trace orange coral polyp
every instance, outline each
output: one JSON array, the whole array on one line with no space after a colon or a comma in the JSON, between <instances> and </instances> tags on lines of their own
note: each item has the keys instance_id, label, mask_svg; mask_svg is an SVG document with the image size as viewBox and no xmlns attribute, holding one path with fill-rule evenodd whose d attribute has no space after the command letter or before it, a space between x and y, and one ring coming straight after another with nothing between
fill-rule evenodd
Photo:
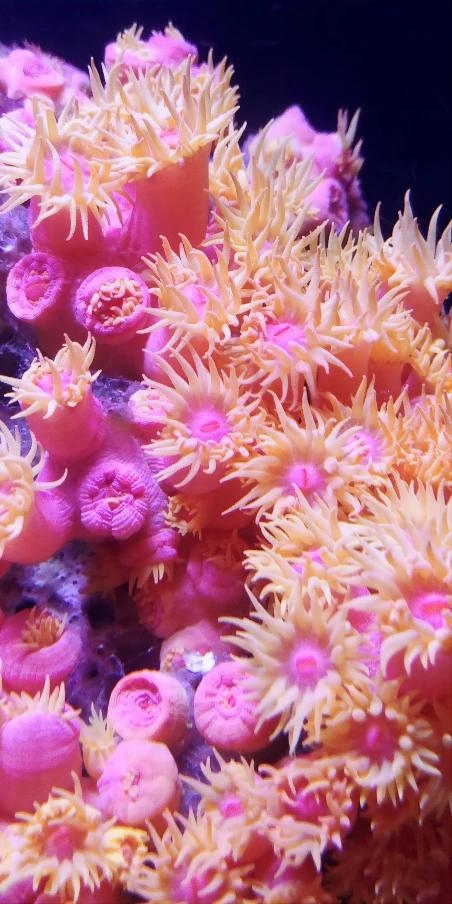
<instances>
[{"instance_id":1,"label":"orange coral polyp","mask_svg":"<svg viewBox=\"0 0 452 904\"><path fill-rule=\"evenodd\" d=\"M373 241L377 250L373 263L374 267L391 288L400 285L408 290L404 300L404 306L412 312L414 318L422 325L426 322L433 325L443 302L452 288L452 244L450 223L446 228L438 241L436 240L437 224L441 208L437 208L431 219L426 240L421 235L417 221L413 215L408 192L406 193L403 213L399 212L399 217L391 236L385 243L381 232L378 207L375 216Z\"/></svg>"},{"instance_id":2,"label":"orange coral polyp","mask_svg":"<svg viewBox=\"0 0 452 904\"><path fill-rule=\"evenodd\" d=\"M398 681L385 682L380 675L376 679L376 685L358 688L349 685L341 690L328 722L322 729L320 738L326 755L344 755L344 770L356 783L360 790L362 804L370 793L375 791L378 803L383 802L388 795L395 804L398 799L403 799L404 789L408 785L418 789L418 783L427 776L439 776L439 757L435 750L435 741L431 727L422 714L423 703L399 694L400 685ZM307 731L312 728L308 721Z\"/></svg>"},{"instance_id":3,"label":"orange coral polyp","mask_svg":"<svg viewBox=\"0 0 452 904\"><path fill-rule=\"evenodd\" d=\"M317 494L330 506L341 506L345 511L358 512L361 507L359 500L360 488L381 479L371 475L360 463L360 455L355 443L346 449L344 444L354 436L356 428L347 421L338 423L335 419L324 420L321 413L310 407L305 393L303 399L302 410L304 426L300 426L295 418L286 413L278 399L273 394L277 415L275 426L264 424L260 429L257 443L246 461L233 464L224 480L229 480L237 477L251 487L234 507L255 512L257 521L269 510L276 518L296 503L297 491L301 492L314 508Z\"/></svg>"},{"instance_id":4,"label":"orange coral polyp","mask_svg":"<svg viewBox=\"0 0 452 904\"><path fill-rule=\"evenodd\" d=\"M255 292L251 297L250 306L255 309L244 318L237 346L233 350L233 358L242 364L246 364L251 371L246 382L267 388L272 387L285 406L292 409L300 403L305 382L311 395L315 397L318 369L323 368L327 373L332 363L351 377L351 372L339 359L335 353L350 347L346 331L335 325L334 307L325 302L320 286L319 261L315 260L312 272L298 280L284 259L275 254L273 263L275 269L273 277L275 288L269 293ZM277 276L280 269L283 276Z\"/></svg>"},{"instance_id":5,"label":"orange coral polyp","mask_svg":"<svg viewBox=\"0 0 452 904\"><path fill-rule=\"evenodd\" d=\"M4 556L9 561L33 564L49 558L70 536L73 514L71 505L52 499L48 493L43 492L41 500L39 492L54 489L60 486L66 478L67 470L63 473L61 478L53 481L39 483L34 480L44 468L44 452L32 433L30 448L26 455L22 454L20 436L18 432L14 435L0 421L0 558Z\"/></svg>"},{"instance_id":6,"label":"orange coral polyp","mask_svg":"<svg viewBox=\"0 0 452 904\"><path fill-rule=\"evenodd\" d=\"M216 249L217 260L214 264L202 250L194 248L186 237L182 234L179 255L174 252L166 239L162 240L166 258L157 254L154 261L145 259L157 286L150 291L158 297L159 307L152 309L152 314L159 321L146 331L153 332L166 327L170 328L170 344L180 351L189 341L199 353L214 351L220 342L230 340L232 333L238 331L240 316L250 307L242 298L241 290L246 278L246 268L241 268L231 271L228 267L227 255Z\"/></svg>"},{"instance_id":7,"label":"orange coral polyp","mask_svg":"<svg viewBox=\"0 0 452 904\"><path fill-rule=\"evenodd\" d=\"M255 610L251 619L222 619L234 625L239 630L227 640L251 656L245 662L245 667L254 681L253 692L260 717L258 729L266 719L279 718L273 737L283 730L288 732L291 752L296 749L306 718L312 717L312 740L319 741L322 717L331 711L341 688L352 682L359 686L368 684L367 669L356 657L361 637L347 621L344 611L331 609L320 593L312 592L309 597L298 582L294 587L285 610L275 601L273 615L266 611L256 598L249 594Z\"/></svg>"},{"instance_id":8,"label":"orange coral polyp","mask_svg":"<svg viewBox=\"0 0 452 904\"><path fill-rule=\"evenodd\" d=\"M0 891L8 891L15 882L32 877L35 893L39 888L51 897L60 895L63 900L77 901L84 891L97 889L103 880L110 882L115 880L122 864L121 847L128 835L133 839L134 830L123 827L113 828L113 821L103 822L100 812L83 801L82 791L78 778L74 773L75 793L56 789L43 804L35 804L35 813L17 813L18 821L10 827L11 837L16 841L10 853L3 858L0 867ZM141 844L144 833L140 833Z\"/></svg>"},{"instance_id":9,"label":"orange coral polyp","mask_svg":"<svg viewBox=\"0 0 452 904\"><path fill-rule=\"evenodd\" d=\"M150 386L160 393L161 405L166 411L166 418L156 416L155 423L163 423L161 438L144 447L147 454L159 458L169 457L177 459L159 473L159 479L171 481L175 487L183 487L190 492L205 493L218 486L226 463L247 457L255 441L255 430L263 418L262 409L256 410L259 400L250 400L249 393L241 394L238 377L233 367L226 373L220 373L210 357L207 366L203 364L196 352L191 350L192 365L177 352L173 352L183 376L162 359L160 365L171 381L172 387L150 381Z\"/></svg>"},{"instance_id":10,"label":"orange coral polyp","mask_svg":"<svg viewBox=\"0 0 452 904\"><path fill-rule=\"evenodd\" d=\"M218 826L206 815L195 818L191 811L187 819L177 818L184 832L172 816L166 814L167 828L161 839L150 825L150 831L155 850L149 854L148 860L151 866L144 866L128 887L140 895L150 904L179 904L201 900L209 904L240 904L249 886L248 878L250 867L237 866L219 850Z\"/></svg>"},{"instance_id":11,"label":"orange coral polyp","mask_svg":"<svg viewBox=\"0 0 452 904\"><path fill-rule=\"evenodd\" d=\"M382 631L381 668L386 676L392 678L408 676L409 680L404 689L422 689L428 696L442 694L452 667L452 589L450 581L452 570L451 514L452 500L446 501L443 483L436 490L429 484L407 484L396 474L392 483L387 485L385 493L380 492L378 497L362 494L370 517L364 522L358 515L354 536L349 536L347 548L350 555L360 566L362 573L351 582L366 585L374 593L353 601L353 607L375 613L377 626Z\"/></svg>"}]
</instances>

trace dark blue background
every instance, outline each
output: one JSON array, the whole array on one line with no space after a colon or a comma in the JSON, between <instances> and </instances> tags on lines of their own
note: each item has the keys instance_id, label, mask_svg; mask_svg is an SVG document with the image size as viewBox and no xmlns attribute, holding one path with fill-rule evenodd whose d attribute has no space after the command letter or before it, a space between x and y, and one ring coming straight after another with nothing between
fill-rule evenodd
<instances>
[{"instance_id":1,"label":"dark blue background","mask_svg":"<svg viewBox=\"0 0 452 904\"><path fill-rule=\"evenodd\" d=\"M117 32L135 22L145 25L145 37L152 29L161 30L170 18L188 39L199 45L202 58L213 45L216 61L226 54L234 65L241 90L241 120L246 119L252 131L293 103L299 103L317 129L334 130L338 108L362 109L359 135L363 137L366 163L362 173L363 187L371 212L380 199L387 232L402 204L405 189L412 188L412 203L424 230L435 207L443 203L442 227L451 216L451 165L452 139L451 116L452 4L435 0L414 0L410 2L362 0L289 0L283 2L236 0L146 0L60 0L0 0L0 39L5 43L29 40L85 69L91 54L99 63L105 43L115 38Z\"/></svg>"}]
</instances>

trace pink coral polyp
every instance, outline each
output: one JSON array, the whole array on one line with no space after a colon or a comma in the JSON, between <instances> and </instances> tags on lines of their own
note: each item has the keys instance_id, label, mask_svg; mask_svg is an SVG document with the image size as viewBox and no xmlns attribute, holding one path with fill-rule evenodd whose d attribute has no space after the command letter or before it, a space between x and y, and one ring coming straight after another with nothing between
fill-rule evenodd
<instances>
[{"instance_id":1,"label":"pink coral polyp","mask_svg":"<svg viewBox=\"0 0 452 904\"><path fill-rule=\"evenodd\" d=\"M268 744L274 724L266 723L256 730L259 721L256 702L252 697L253 680L239 662L225 662L214 667L202 680L195 694L194 713L196 726L203 737L212 745L224 749L242 752L249 752L262 749Z\"/></svg>"},{"instance_id":2,"label":"pink coral polyp","mask_svg":"<svg viewBox=\"0 0 452 904\"><path fill-rule=\"evenodd\" d=\"M59 62L44 54L28 49L15 49L6 57L0 60L0 85L6 92L8 97L13 98L31 97L36 94L41 94L45 95L53 100L57 100L65 84L65 78L63 69Z\"/></svg>"},{"instance_id":3,"label":"pink coral polyp","mask_svg":"<svg viewBox=\"0 0 452 904\"><path fill-rule=\"evenodd\" d=\"M41 324L52 317L56 307L63 301L66 284L66 276L65 271L60 261L49 254L37 252L25 256L11 269L7 282L7 303L11 313L20 320L34 325Z\"/></svg>"},{"instance_id":4,"label":"pink coral polyp","mask_svg":"<svg viewBox=\"0 0 452 904\"><path fill-rule=\"evenodd\" d=\"M102 537L112 536L116 539L126 540L143 526L148 510L148 503L145 484L140 474L128 463L109 463L106 467L102 467L91 472L79 491L80 518L84 527L97 536Z\"/></svg>"}]
</instances>

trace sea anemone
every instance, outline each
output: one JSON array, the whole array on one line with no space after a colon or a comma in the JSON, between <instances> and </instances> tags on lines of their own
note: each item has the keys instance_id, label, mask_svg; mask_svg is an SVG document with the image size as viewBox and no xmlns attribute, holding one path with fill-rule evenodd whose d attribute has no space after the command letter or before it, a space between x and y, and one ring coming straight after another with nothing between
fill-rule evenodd
<instances>
[{"instance_id":1,"label":"sea anemone","mask_svg":"<svg viewBox=\"0 0 452 904\"><path fill-rule=\"evenodd\" d=\"M438 757L438 774L432 774L425 776L419 785L420 794L419 802L422 818L426 815L431 814L438 818L448 811L452 812L452 734L450 726L450 716L452 701L449 695L446 699L432 701L431 708L427 707L424 711L433 732L433 747Z\"/></svg>"},{"instance_id":2,"label":"sea anemone","mask_svg":"<svg viewBox=\"0 0 452 904\"><path fill-rule=\"evenodd\" d=\"M65 109L57 119L48 106L34 99L34 129L24 125L17 129L14 148L3 153L0 158L0 183L9 196L1 210L7 211L32 199L31 221L35 231L35 238L42 246L37 250L56 250L64 253L66 238L75 239L69 247L75 250L87 237L89 227L91 243L97 246L102 235L99 220L110 208L117 209L111 194L122 186L124 179L113 172L104 138L93 122L84 124L81 112L76 106ZM42 228L49 216L54 221Z\"/></svg>"},{"instance_id":3,"label":"sea anemone","mask_svg":"<svg viewBox=\"0 0 452 904\"><path fill-rule=\"evenodd\" d=\"M185 344L189 343L200 355L211 354L220 343L227 342L239 329L239 317L249 309L250 305L243 300L241 290L247 277L246 268L229 269L227 256L217 249L215 264L201 249L195 249L185 237L181 236L179 255L172 250L166 239L162 239L165 256L156 255L155 261L145 259L156 287L150 290L158 298L158 307L152 309L152 315L158 322L146 330L150 333L166 328L169 333L168 344L182 352Z\"/></svg>"},{"instance_id":4,"label":"sea anemone","mask_svg":"<svg viewBox=\"0 0 452 904\"><path fill-rule=\"evenodd\" d=\"M230 176L234 186L234 197L227 198L227 204L222 198L221 186L219 196L211 193L217 212L215 217L220 232L209 235L206 245L222 246L225 234L238 262L248 265L250 277L263 279L270 274L266 260L268 252L277 240L279 252L292 245L297 238L307 217L309 206L308 197L321 180L312 176L310 162L294 162L287 169L277 164L270 171L261 161L259 155L260 142L256 153L250 160L248 168Z\"/></svg>"},{"instance_id":5,"label":"sea anemone","mask_svg":"<svg viewBox=\"0 0 452 904\"><path fill-rule=\"evenodd\" d=\"M359 157L362 141L358 142L352 152L352 147L356 134L359 116L359 109L348 124L348 113L341 110L338 115L337 131L333 133L317 132L309 123L300 106L293 105L285 110L282 114L274 119L265 131L262 152L265 159L270 160L276 151L283 146L286 165L294 159L302 160L308 157L313 157L314 171L331 177L342 178L350 182L357 174L364 161ZM261 133L250 141L249 150L251 152L263 133Z\"/></svg>"},{"instance_id":6,"label":"sea anemone","mask_svg":"<svg viewBox=\"0 0 452 904\"><path fill-rule=\"evenodd\" d=\"M359 278L352 267L347 266L344 272L336 270L334 278L326 294L331 306L335 305L335 325L347 330L346 335L352 347L337 355L342 363L347 365L352 374L351 378L333 364L328 374L320 372L318 382L318 391L331 391L343 404L349 404L351 396L358 391L363 376L367 376L369 381L374 378L378 404L392 396L397 397L402 389L402 373L405 363L409 360L410 342L407 334L412 320L411 315L402 306L403 291L398 287L384 292L378 279L371 279L371 266L368 262Z\"/></svg>"},{"instance_id":7,"label":"sea anemone","mask_svg":"<svg viewBox=\"0 0 452 904\"><path fill-rule=\"evenodd\" d=\"M260 546L246 551L245 567L250 573L251 582L258 585L261 600L274 593L279 596L283 609L297 579L301 579L308 592L315 588L321 591L330 605L349 590L349 578L357 573L359 567L348 553L343 539L353 530L353 525L339 519L338 512L318 497L313 508L301 491L297 490L296 503L281 516L269 515L261 520L260 527L264 541Z\"/></svg>"},{"instance_id":8,"label":"sea anemone","mask_svg":"<svg viewBox=\"0 0 452 904\"><path fill-rule=\"evenodd\" d=\"M323 888L322 880L311 858L307 858L299 868L284 866L280 857L274 855L270 857L262 857L256 865L253 875L252 892L257 896L256 900L262 904L336 904L336 900Z\"/></svg>"},{"instance_id":9,"label":"sea anemone","mask_svg":"<svg viewBox=\"0 0 452 904\"><path fill-rule=\"evenodd\" d=\"M107 45L105 49L105 64L107 69L111 69L115 64L120 63L123 76L127 76L128 69L132 69L136 74L149 68L153 68L157 65L178 66L190 55L196 62L197 56L197 50L195 46L187 42L179 31L170 24L163 32L152 32L151 37L146 40L141 39L143 28L139 28L135 25L118 34L116 41Z\"/></svg>"},{"instance_id":10,"label":"sea anemone","mask_svg":"<svg viewBox=\"0 0 452 904\"><path fill-rule=\"evenodd\" d=\"M442 304L452 288L452 252L451 223L447 226L440 238L436 240L437 225L441 207L437 209L431 219L426 240L421 235L417 221L413 215L408 192L406 193L403 213L399 212L399 218L389 239L384 241L381 231L378 206L375 214L373 238L368 239L375 247L373 266L390 288L400 286L408 290L403 303L421 325L428 323L432 328L439 316Z\"/></svg>"},{"instance_id":11,"label":"sea anemone","mask_svg":"<svg viewBox=\"0 0 452 904\"><path fill-rule=\"evenodd\" d=\"M278 718L273 737L283 730L289 733L290 751L294 751L302 733L304 721L311 716L311 739L318 741L323 717L330 712L341 689L350 683L363 688L368 683L366 666L357 660L357 651L361 638L348 622L344 611L331 608L320 592L314 590L308 594L301 582L296 581L284 612L279 601L275 599L274 614L269 613L250 592L250 598L255 609L251 618L241 619L231 618L223 619L238 628L237 634L228 638L232 644L241 648L251 657L240 661L253 680L253 692L257 713L260 717L257 726L257 731L265 720Z\"/></svg>"},{"instance_id":12,"label":"sea anemone","mask_svg":"<svg viewBox=\"0 0 452 904\"><path fill-rule=\"evenodd\" d=\"M332 363L351 376L351 372L335 354L351 347L346 329L335 326L335 309L322 299L319 283L320 277L318 258L303 279L298 279L283 258L274 261L275 269L273 279L274 287L272 292L257 292L250 301L253 310L244 317L239 340L232 349L232 358L238 367L247 366L246 384L259 388L261 392L271 387L279 399L290 410L300 404L304 386L308 388L311 397L315 397L318 368L328 371ZM278 277L278 267L282 273Z\"/></svg>"},{"instance_id":13,"label":"sea anemone","mask_svg":"<svg viewBox=\"0 0 452 904\"><path fill-rule=\"evenodd\" d=\"M66 705L64 684L50 692L50 681L47 677L43 690L33 697L23 691L20 695L12 692L1 701L2 715L7 717L0 729L0 778L3 786L2 807L11 816L20 809L32 807L35 800L44 801L55 784L66 788L71 786L71 771L81 776L82 764L79 742L80 730L76 712ZM31 748L35 754L30 758Z\"/></svg>"},{"instance_id":14,"label":"sea anemone","mask_svg":"<svg viewBox=\"0 0 452 904\"><path fill-rule=\"evenodd\" d=\"M64 345L53 360L46 358L37 350L38 357L34 359L30 367L19 379L11 378L2 378L3 382L8 382L14 390L7 396L22 407L20 414L15 416L28 417L38 412L47 420L54 415L59 406L74 410L83 400L99 373L92 375L89 369L93 361L95 352L95 341L89 337L83 346L65 336Z\"/></svg>"},{"instance_id":15,"label":"sea anemone","mask_svg":"<svg viewBox=\"0 0 452 904\"><path fill-rule=\"evenodd\" d=\"M216 751L215 756L219 769L212 769L210 758L200 767L205 781L183 776L182 780L201 796L198 806L198 817L208 813L210 818L218 823L218 841L223 847L225 854L231 851L235 862L241 864L254 862L269 850L269 844L266 827L267 823L266 808L270 782L266 782L244 758L239 761L233 760L225 761Z\"/></svg>"},{"instance_id":16,"label":"sea anemone","mask_svg":"<svg viewBox=\"0 0 452 904\"><path fill-rule=\"evenodd\" d=\"M322 400L322 408L328 416L333 416L338 422L347 420L356 425L356 434L346 443L353 446L357 441L361 450L360 463L365 465L372 473L386 475L392 467L397 467L398 463L399 449L396 440L388 426L385 406L378 406L373 378L369 383L364 375L356 393L352 396L350 405L343 405L332 393L327 393Z\"/></svg>"},{"instance_id":17,"label":"sea anemone","mask_svg":"<svg viewBox=\"0 0 452 904\"><path fill-rule=\"evenodd\" d=\"M127 181L127 196L132 205L129 216L121 236L119 249L130 260L139 261L142 254L153 253L162 249L160 236L164 235L172 247L178 248L182 232L195 246L205 238L208 216L208 167L210 147L228 125L235 111L236 91L230 85L232 68L227 69L224 62L215 68L210 60L203 73L194 71L189 58L174 70L164 66L136 74L128 70L126 84L122 87L121 66L114 66L108 75L104 88L96 71L92 72L93 95L96 106L104 111L108 125L108 142L104 132L103 143L107 145L115 174L123 184Z\"/></svg>"},{"instance_id":18,"label":"sea anemone","mask_svg":"<svg viewBox=\"0 0 452 904\"><path fill-rule=\"evenodd\" d=\"M443 392L452 393L452 355L444 340L440 338L435 340L427 324L420 328L416 325L412 325L409 331L410 354L407 359L408 369L406 376L406 386L411 399L417 399L423 390L429 395L435 396Z\"/></svg>"},{"instance_id":19,"label":"sea anemone","mask_svg":"<svg viewBox=\"0 0 452 904\"><path fill-rule=\"evenodd\" d=\"M199 75L191 69L191 59L172 71L164 66L135 74L129 69L124 85L120 65L115 65L106 76L104 87L95 68L91 71L92 102L79 107L76 101L68 105L57 118L48 108L35 101L35 127L17 125L15 133L0 160L0 183L9 196L2 209L9 210L31 198L31 218L35 241L42 250L56 250L65 257L87 246L88 232L90 237L89 254L108 247L102 231L110 212L122 223L123 217L117 194L127 181L129 212L125 228L115 235L119 250L131 262L139 261L141 255L161 249L160 235L165 235L172 245L178 246L181 231L196 245L205 237L208 214L208 162L210 146L227 126L235 110L235 91L229 84L233 71L222 64L215 69L211 61Z\"/></svg>"},{"instance_id":20,"label":"sea anemone","mask_svg":"<svg viewBox=\"0 0 452 904\"><path fill-rule=\"evenodd\" d=\"M179 559L175 564L173 573L168 575L155 586L150 581L134 593L134 599L138 607L140 619L157 637L168 637L175 632L204 618L214 620L232 610L242 612L246 598L244 586L245 575L243 567L244 540L235 532L206 531L203 537L199 539L187 536L181 543Z\"/></svg>"},{"instance_id":21,"label":"sea anemone","mask_svg":"<svg viewBox=\"0 0 452 904\"><path fill-rule=\"evenodd\" d=\"M372 835L367 821L362 818L356 829L344 843L344 849L338 864L328 868L325 880L326 887L340 898L346 897L350 904L427 904L448 899L450 886L450 825L447 821L437 822L429 820L421 828L415 819L395 831L376 836Z\"/></svg>"},{"instance_id":22,"label":"sea anemone","mask_svg":"<svg viewBox=\"0 0 452 904\"><path fill-rule=\"evenodd\" d=\"M155 422L163 424L160 438L144 448L146 453L152 457L176 459L159 473L159 479L169 481L177 488L183 488L192 493L206 493L219 486L226 465L247 458L255 441L256 430L263 420L263 412L258 407L258 400L252 400L249 393L241 391L239 378L234 368L229 368L229 373L219 373L211 357L205 365L195 351L191 350L192 363L187 362L176 350L173 354L183 374L179 375L171 365L162 360L161 365L172 385L152 383L152 388L157 388L161 398L157 404L166 411L164 419L156 415Z\"/></svg>"},{"instance_id":23,"label":"sea anemone","mask_svg":"<svg viewBox=\"0 0 452 904\"><path fill-rule=\"evenodd\" d=\"M411 403L406 389L395 405L390 400L384 413L380 412L382 427L391 444L395 444L397 452L393 466L405 482L418 481L424 484L430 484L437 490L442 482L448 492L452 489L452 397L448 392L438 389L434 396L427 394L424 387L421 396Z\"/></svg>"},{"instance_id":24,"label":"sea anemone","mask_svg":"<svg viewBox=\"0 0 452 904\"><path fill-rule=\"evenodd\" d=\"M324 757L316 753L293 758L288 758L275 766L262 766L259 771L272 782L274 789L268 821L268 834L275 851L285 866L299 867L305 860L307 856L311 856L319 870L321 865L321 855L326 848L341 848L343 839L351 829L357 814L358 804L356 787L352 779L344 774L342 757Z\"/></svg>"},{"instance_id":25,"label":"sea anemone","mask_svg":"<svg viewBox=\"0 0 452 904\"><path fill-rule=\"evenodd\" d=\"M220 485L217 489L202 495L191 493L176 493L170 496L168 502L168 509L165 515L167 525L177 529L181 535L191 534L201 537L204 529L224 532L228 530L235 531L251 523L252 515L236 509L229 511L230 506L239 501L242 496L242 489L239 479Z\"/></svg>"},{"instance_id":26,"label":"sea anemone","mask_svg":"<svg viewBox=\"0 0 452 904\"><path fill-rule=\"evenodd\" d=\"M0 657L2 678L8 688L18 692L23 691L32 695L43 689L47 675L51 691L65 679L78 662L81 651L81 640L78 632L67 627L67 615L62 620L46 609L39 611L35 608L29 610L23 610L9 617L0 632Z\"/></svg>"}]
</instances>

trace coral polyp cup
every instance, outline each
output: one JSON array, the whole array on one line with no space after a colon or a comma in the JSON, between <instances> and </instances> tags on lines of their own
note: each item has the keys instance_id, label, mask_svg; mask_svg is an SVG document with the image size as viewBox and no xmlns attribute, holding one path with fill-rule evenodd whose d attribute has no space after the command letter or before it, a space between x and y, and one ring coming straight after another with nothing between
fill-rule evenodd
<instances>
[{"instance_id":1,"label":"coral polyp cup","mask_svg":"<svg viewBox=\"0 0 452 904\"><path fill-rule=\"evenodd\" d=\"M111 695L108 710L108 719L116 732L122 739L138 739L163 742L171 747L181 739L187 726L188 714L188 699L187 694L181 683L172 676L155 671L144 670L127 675L118 682Z\"/></svg>"},{"instance_id":2,"label":"coral polyp cup","mask_svg":"<svg viewBox=\"0 0 452 904\"><path fill-rule=\"evenodd\" d=\"M260 750L268 745L275 724L274 720L266 722L256 731L260 716L257 714L258 702L253 695L254 688L252 678L246 671L246 665L235 661L218 664L208 673L203 678L195 693L194 706L194 715L196 726L204 739L214 747L244 753Z\"/></svg>"},{"instance_id":3,"label":"coral polyp cup","mask_svg":"<svg viewBox=\"0 0 452 904\"><path fill-rule=\"evenodd\" d=\"M73 783L71 772L81 776L82 761L77 730L72 722L65 721L57 712L29 711L7 721L2 727L0 733L0 785L2 789L2 808L12 816L18 811L31 811L36 800L44 802L54 786L70 789Z\"/></svg>"},{"instance_id":4,"label":"coral polyp cup","mask_svg":"<svg viewBox=\"0 0 452 904\"><path fill-rule=\"evenodd\" d=\"M51 255L43 252L36 252L24 256L11 270L8 277L6 290L8 306L12 314L20 320L36 327L45 325L52 320L56 310L64 301L64 297L67 286L67 278L65 270L61 262Z\"/></svg>"},{"instance_id":5,"label":"coral polyp cup","mask_svg":"<svg viewBox=\"0 0 452 904\"><path fill-rule=\"evenodd\" d=\"M114 817L125 825L142 826L148 819L159 832L164 829L165 824L162 814L166 809L173 810L178 807L180 800L180 783L176 764L167 747L163 744L134 739L121 742L107 763L98 784L101 810L106 818Z\"/></svg>"},{"instance_id":6,"label":"coral polyp cup","mask_svg":"<svg viewBox=\"0 0 452 904\"><path fill-rule=\"evenodd\" d=\"M146 284L135 272L124 267L105 267L94 271L81 284L77 292L74 307L74 314L77 322L91 332L98 342L112 344L121 343L134 337L138 329L146 325L146 311L152 305Z\"/></svg>"}]
</instances>

